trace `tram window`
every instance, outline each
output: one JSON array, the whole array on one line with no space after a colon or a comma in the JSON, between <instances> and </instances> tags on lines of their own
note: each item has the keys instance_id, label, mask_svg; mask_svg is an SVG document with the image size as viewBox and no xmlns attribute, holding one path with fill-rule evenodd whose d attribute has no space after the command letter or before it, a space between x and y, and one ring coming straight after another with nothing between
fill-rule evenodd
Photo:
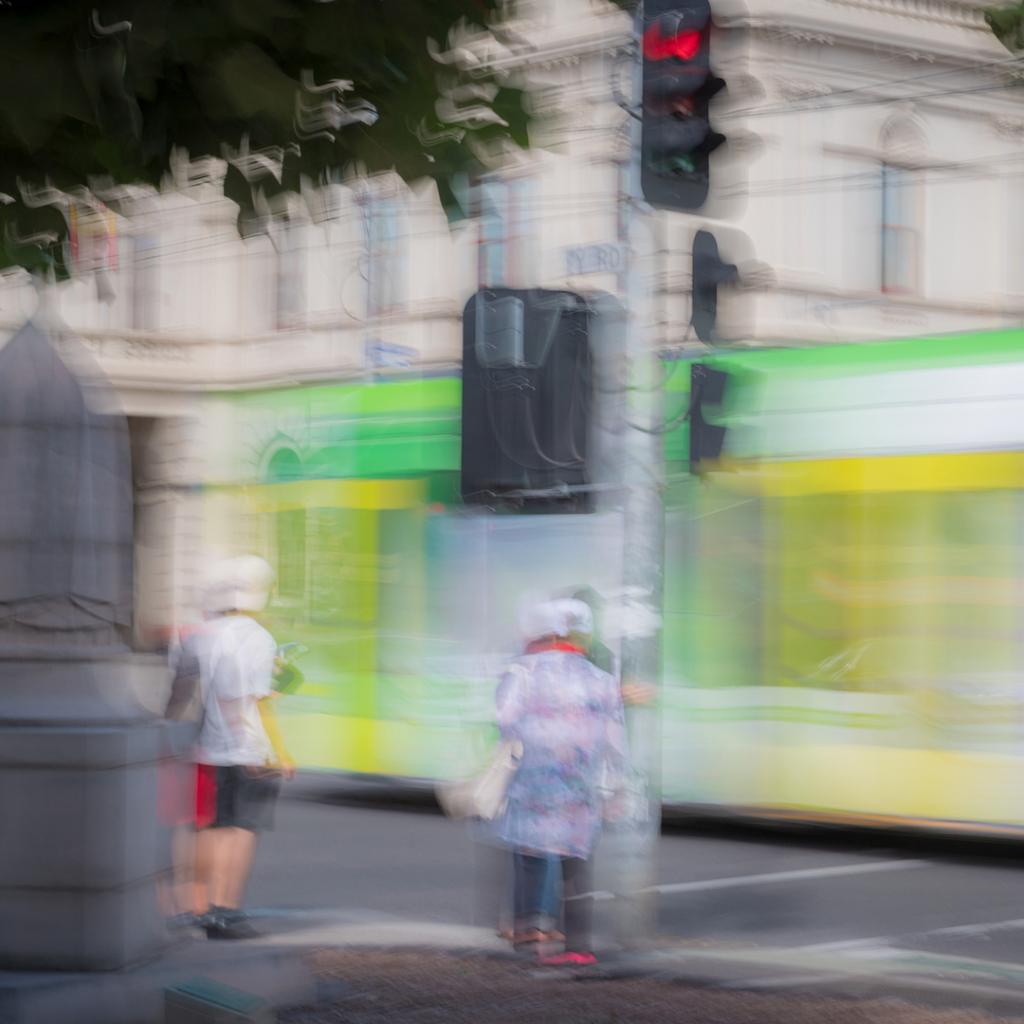
<instances>
[{"instance_id":1,"label":"tram window","mask_svg":"<svg viewBox=\"0 0 1024 1024\"><path fill-rule=\"evenodd\" d=\"M305 593L306 543L306 512L300 508L276 512L276 536L278 593L282 598L301 599Z\"/></svg>"},{"instance_id":2,"label":"tram window","mask_svg":"<svg viewBox=\"0 0 1024 1024\"><path fill-rule=\"evenodd\" d=\"M304 599L306 588L306 542L307 520L305 509L300 508L284 508L274 513L274 541L276 557L277 590L280 597L291 601ZM268 466L267 475L271 482L286 484L302 479L302 464L296 453L290 449L284 448L275 453Z\"/></svg>"}]
</instances>

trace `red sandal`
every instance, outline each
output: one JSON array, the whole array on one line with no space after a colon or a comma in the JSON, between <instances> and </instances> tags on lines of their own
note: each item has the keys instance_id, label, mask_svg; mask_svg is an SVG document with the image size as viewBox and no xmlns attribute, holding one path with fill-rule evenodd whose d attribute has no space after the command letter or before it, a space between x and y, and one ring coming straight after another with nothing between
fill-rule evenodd
<instances>
[{"instance_id":1,"label":"red sandal","mask_svg":"<svg viewBox=\"0 0 1024 1024\"><path fill-rule=\"evenodd\" d=\"M574 966L591 966L597 964L597 958L593 953L573 952L567 952L539 958L540 965L553 967Z\"/></svg>"}]
</instances>

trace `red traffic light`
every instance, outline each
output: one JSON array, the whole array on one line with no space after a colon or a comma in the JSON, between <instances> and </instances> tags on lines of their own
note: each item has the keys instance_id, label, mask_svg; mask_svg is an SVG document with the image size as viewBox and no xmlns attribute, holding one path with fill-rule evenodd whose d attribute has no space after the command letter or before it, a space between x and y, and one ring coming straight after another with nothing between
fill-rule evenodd
<instances>
[{"instance_id":1,"label":"red traffic light","mask_svg":"<svg viewBox=\"0 0 1024 1024\"><path fill-rule=\"evenodd\" d=\"M702 32L693 30L679 30L667 35L662 32L661 24L656 20L643 34L643 55L646 60L658 61L674 58L685 61L691 61L700 50Z\"/></svg>"},{"instance_id":2,"label":"red traffic light","mask_svg":"<svg viewBox=\"0 0 1024 1024\"><path fill-rule=\"evenodd\" d=\"M710 155L726 138L712 129L709 117L710 99L725 84L711 73L712 13L709 0L643 0L643 28L640 42L643 70L641 134L641 187L645 200L656 208L686 211L700 209L707 200L710 186Z\"/></svg>"}]
</instances>

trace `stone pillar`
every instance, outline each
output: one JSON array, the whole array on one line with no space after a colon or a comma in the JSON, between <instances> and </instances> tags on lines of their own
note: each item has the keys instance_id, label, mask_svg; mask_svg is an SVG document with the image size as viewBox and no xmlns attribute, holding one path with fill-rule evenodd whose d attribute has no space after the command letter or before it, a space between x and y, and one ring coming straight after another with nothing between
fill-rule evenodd
<instances>
[{"instance_id":1,"label":"stone pillar","mask_svg":"<svg viewBox=\"0 0 1024 1024\"><path fill-rule=\"evenodd\" d=\"M168 679L161 660L133 655L129 647L132 601L132 504L130 458L125 419L106 408L110 401L85 356L74 356L74 374L41 330L29 323L0 350L0 608L0 966L79 970L115 969L150 957L161 951L167 939L155 897L155 878L169 859L159 823L157 776L165 729L157 714Z\"/></svg>"}]
</instances>

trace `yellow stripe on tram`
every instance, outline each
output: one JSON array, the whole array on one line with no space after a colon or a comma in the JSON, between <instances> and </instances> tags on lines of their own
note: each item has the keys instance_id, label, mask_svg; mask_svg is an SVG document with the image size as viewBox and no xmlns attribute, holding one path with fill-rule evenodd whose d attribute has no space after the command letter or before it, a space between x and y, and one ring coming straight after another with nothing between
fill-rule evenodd
<instances>
[{"instance_id":1,"label":"yellow stripe on tram","mask_svg":"<svg viewBox=\"0 0 1024 1024\"><path fill-rule=\"evenodd\" d=\"M768 744L755 749L766 765L760 796L762 804L826 815L872 815L896 821L957 821L992 822L1018 827L1024 824L1024 806L1019 787L1020 758L1010 754L836 743L800 743L795 734L787 745Z\"/></svg>"},{"instance_id":2,"label":"yellow stripe on tram","mask_svg":"<svg viewBox=\"0 0 1024 1024\"><path fill-rule=\"evenodd\" d=\"M1024 488L1024 452L973 452L967 453L850 457L824 460L750 461L722 461L712 475L714 480L723 486L768 497L785 497L813 494L865 492L876 493L959 491L979 491Z\"/></svg>"},{"instance_id":3,"label":"yellow stripe on tram","mask_svg":"<svg viewBox=\"0 0 1024 1024\"><path fill-rule=\"evenodd\" d=\"M309 480L240 487L239 489L250 502L250 510L254 512L269 513L298 509L332 508L375 511L417 508L425 502L425 482L421 479L315 479Z\"/></svg>"}]
</instances>

